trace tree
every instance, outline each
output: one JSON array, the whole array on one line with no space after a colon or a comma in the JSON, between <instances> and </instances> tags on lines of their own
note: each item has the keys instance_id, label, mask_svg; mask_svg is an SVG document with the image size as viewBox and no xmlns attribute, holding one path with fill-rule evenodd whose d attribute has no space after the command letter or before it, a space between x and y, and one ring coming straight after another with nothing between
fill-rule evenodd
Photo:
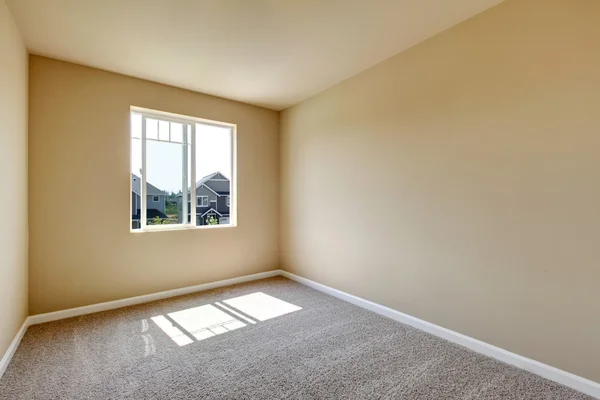
<instances>
[{"instance_id":1,"label":"tree","mask_svg":"<svg viewBox=\"0 0 600 400\"><path fill-rule=\"evenodd\" d=\"M206 222L209 225L218 225L219 223L218 219L214 216L213 217L212 215L207 217Z\"/></svg>"},{"instance_id":2,"label":"tree","mask_svg":"<svg viewBox=\"0 0 600 400\"><path fill-rule=\"evenodd\" d=\"M166 200L165 210L165 214L171 218L171 216L176 216L178 212L178 206L176 201L172 201L168 200L167 202Z\"/></svg>"}]
</instances>

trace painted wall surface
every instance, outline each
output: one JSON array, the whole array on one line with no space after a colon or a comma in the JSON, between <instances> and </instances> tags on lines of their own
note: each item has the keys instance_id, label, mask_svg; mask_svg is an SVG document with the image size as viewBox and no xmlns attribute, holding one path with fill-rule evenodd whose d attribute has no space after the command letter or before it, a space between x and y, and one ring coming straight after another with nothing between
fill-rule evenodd
<instances>
[{"instance_id":1,"label":"painted wall surface","mask_svg":"<svg viewBox=\"0 0 600 400\"><path fill-rule=\"evenodd\" d=\"M278 150L279 113L261 108L37 56L30 56L30 146L29 150L30 186L44 201L30 202L30 313L36 314L113 300L250 274L278 268ZM129 112L132 105L157 110L237 124L238 227L230 228L144 233L130 233L130 176ZM98 188L103 188L102 196L98 196Z\"/></svg>"},{"instance_id":2,"label":"painted wall surface","mask_svg":"<svg viewBox=\"0 0 600 400\"><path fill-rule=\"evenodd\" d=\"M281 148L282 265L286 270L593 380L600 381L600 117L600 2L593 0L509 0L282 113Z\"/></svg>"},{"instance_id":3,"label":"painted wall surface","mask_svg":"<svg viewBox=\"0 0 600 400\"><path fill-rule=\"evenodd\" d=\"M28 221L27 210L28 196L27 173L27 109L28 87L28 58L26 50L12 17L4 1L0 1L0 182L2 189L0 197L0 209L2 213L2 222L0 226L0 357L3 356L28 314L27 254L28 238Z\"/></svg>"}]
</instances>

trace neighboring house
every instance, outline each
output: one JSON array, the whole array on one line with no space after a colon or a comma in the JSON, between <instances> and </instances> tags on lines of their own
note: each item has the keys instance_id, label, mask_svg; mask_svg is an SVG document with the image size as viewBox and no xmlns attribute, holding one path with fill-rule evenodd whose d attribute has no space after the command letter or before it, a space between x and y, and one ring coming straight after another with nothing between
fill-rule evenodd
<instances>
[{"instance_id":1,"label":"neighboring house","mask_svg":"<svg viewBox=\"0 0 600 400\"><path fill-rule=\"evenodd\" d=\"M229 224L230 214L230 180L220 172L215 172L200 179L196 184L196 200L194 205L196 206L196 225L207 225L207 219L212 216L218 220L220 224ZM182 196L178 196L178 205L179 215L182 216ZM192 205L190 202L190 195L188 195L188 209L189 211ZM190 221L190 215L188 212L187 220ZM180 217L180 223L182 222Z\"/></svg>"},{"instance_id":2,"label":"neighboring house","mask_svg":"<svg viewBox=\"0 0 600 400\"><path fill-rule=\"evenodd\" d=\"M165 213L166 201L166 193L147 182L147 221L157 217L164 219L168 218ZM140 228L141 210L140 211L141 203L141 178L134 174L132 174L132 186L131 200L132 208L132 229L136 229Z\"/></svg>"}]
</instances>

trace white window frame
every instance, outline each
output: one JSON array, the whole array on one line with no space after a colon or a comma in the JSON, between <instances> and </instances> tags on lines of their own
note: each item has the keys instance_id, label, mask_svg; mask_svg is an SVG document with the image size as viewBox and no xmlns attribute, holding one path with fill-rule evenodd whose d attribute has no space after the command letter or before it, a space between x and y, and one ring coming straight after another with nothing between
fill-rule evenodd
<instances>
[{"instance_id":1,"label":"white window frame","mask_svg":"<svg viewBox=\"0 0 600 400\"><path fill-rule=\"evenodd\" d=\"M151 197L153 197L152 201L156 203L159 202L160 202L160 200L159 196L154 195Z\"/></svg>"},{"instance_id":2,"label":"white window frame","mask_svg":"<svg viewBox=\"0 0 600 400\"><path fill-rule=\"evenodd\" d=\"M130 113L142 114L142 119L141 145L142 149L142 166L140 198L140 229L132 229L129 221L130 232L166 231L171 230L196 229L232 228L237 226L237 204L236 200L237 186L237 128L235 124L175 114L133 106L130 106ZM231 202L236 207L230 207L230 223L226 225L196 225L196 207L189 207L190 222L187 221L188 210L187 189L182 194L182 207L183 223L170 225L147 225L147 197L145 193L147 189L146 174L146 118L178 123L183 125L183 144L191 147L191 159L188 161L188 151L183 152L184 163L183 174L183 187L187 188L187 170L191 170L191 179L190 198L196 198L196 161L195 130L196 124L212 125L229 129L231 137L231 172L230 189L232 196ZM188 134L188 129L191 130L191 142L187 144ZM133 185L130 179L130 193ZM132 171L128 171L130 177Z\"/></svg>"},{"instance_id":3,"label":"white window frame","mask_svg":"<svg viewBox=\"0 0 600 400\"><path fill-rule=\"evenodd\" d=\"M197 198L196 207L208 207L210 203L209 200L209 196L202 195L195 197ZM198 199L199 201L201 198L202 200L201 204L198 203ZM206 206L204 203L204 199L206 199Z\"/></svg>"}]
</instances>

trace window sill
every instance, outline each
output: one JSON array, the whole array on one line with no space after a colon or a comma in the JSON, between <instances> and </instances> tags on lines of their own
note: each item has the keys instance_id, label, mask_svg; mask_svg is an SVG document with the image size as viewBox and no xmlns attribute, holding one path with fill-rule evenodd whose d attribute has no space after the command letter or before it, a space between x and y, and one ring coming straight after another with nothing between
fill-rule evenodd
<instances>
[{"instance_id":1,"label":"window sill","mask_svg":"<svg viewBox=\"0 0 600 400\"><path fill-rule=\"evenodd\" d=\"M138 234L139 233L147 233L177 231L211 230L216 229L223 229L234 228L238 225L232 224L225 224L221 225L204 225L200 226L186 225L163 226L149 227L148 226L144 229L130 229L130 233Z\"/></svg>"}]
</instances>

